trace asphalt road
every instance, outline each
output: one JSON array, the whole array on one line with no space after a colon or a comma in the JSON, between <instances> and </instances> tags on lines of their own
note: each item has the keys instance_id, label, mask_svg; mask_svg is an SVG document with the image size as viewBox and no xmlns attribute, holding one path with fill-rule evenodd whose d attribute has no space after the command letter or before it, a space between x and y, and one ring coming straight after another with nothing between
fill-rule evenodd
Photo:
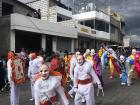
<instances>
[{"instance_id":1,"label":"asphalt road","mask_svg":"<svg viewBox=\"0 0 140 105\"><path fill-rule=\"evenodd\" d=\"M105 84L104 89L105 96L104 97L102 96L96 96L96 94L95 94L96 98L95 96L96 101L96 105L140 105L140 80L138 79L137 78L134 82L133 80L133 85L129 87L127 86L122 86L120 85L120 81L117 75L116 76L114 79L109 79L109 75L108 71L104 71L103 76ZM30 85L28 81L26 84L25 82L25 84L21 86L20 91L21 89L20 96L20 105L34 105L34 103L29 100L31 97L30 89ZM9 92L2 92L4 93L0 94L0 105L10 105L10 101ZM73 100L74 99L69 99L70 101L70 105L74 105ZM97 89L95 87L95 93ZM83 105L85 105L84 103Z\"/></svg>"}]
</instances>

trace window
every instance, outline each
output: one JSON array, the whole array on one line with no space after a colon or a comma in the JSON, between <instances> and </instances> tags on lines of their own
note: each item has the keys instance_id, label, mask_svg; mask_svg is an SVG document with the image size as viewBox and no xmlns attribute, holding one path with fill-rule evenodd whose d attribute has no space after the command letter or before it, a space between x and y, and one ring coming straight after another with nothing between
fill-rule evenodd
<instances>
[{"instance_id":1,"label":"window","mask_svg":"<svg viewBox=\"0 0 140 105\"><path fill-rule=\"evenodd\" d=\"M57 22L59 22L63 21L63 18L59 16L57 16Z\"/></svg>"},{"instance_id":2,"label":"window","mask_svg":"<svg viewBox=\"0 0 140 105\"><path fill-rule=\"evenodd\" d=\"M95 21L95 29L101 31L105 31L105 22L104 21L96 20Z\"/></svg>"},{"instance_id":3,"label":"window","mask_svg":"<svg viewBox=\"0 0 140 105\"><path fill-rule=\"evenodd\" d=\"M109 25L110 24L106 23L105 32L109 32Z\"/></svg>"},{"instance_id":4,"label":"window","mask_svg":"<svg viewBox=\"0 0 140 105\"><path fill-rule=\"evenodd\" d=\"M79 24L87 26L92 28L93 29L99 30L100 31L109 32L109 24L103 21L99 20L87 20L83 21L79 21Z\"/></svg>"},{"instance_id":5,"label":"window","mask_svg":"<svg viewBox=\"0 0 140 105\"><path fill-rule=\"evenodd\" d=\"M69 17L59 14L57 14L57 22L59 22L69 20L73 18Z\"/></svg>"},{"instance_id":6,"label":"window","mask_svg":"<svg viewBox=\"0 0 140 105\"><path fill-rule=\"evenodd\" d=\"M92 28L93 30L94 28L94 20L87 20L83 21L79 21L79 24L87 26Z\"/></svg>"},{"instance_id":7,"label":"window","mask_svg":"<svg viewBox=\"0 0 140 105\"><path fill-rule=\"evenodd\" d=\"M67 38L59 37L57 39L57 51L63 51L63 53L66 49L68 52L71 52L71 39Z\"/></svg>"},{"instance_id":8,"label":"window","mask_svg":"<svg viewBox=\"0 0 140 105\"><path fill-rule=\"evenodd\" d=\"M9 15L12 13L13 13L13 5L5 3L2 3L2 16Z\"/></svg>"},{"instance_id":9,"label":"window","mask_svg":"<svg viewBox=\"0 0 140 105\"><path fill-rule=\"evenodd\" d=\"M111 25L111 34L115 35L115 26Z\"/></svg>"},{"instance_id":10,"label":"window","mask_svg":"<svg viewBox=\"0 0 140 105\"><path fill-rule=\"evenodd\" d=\"M91 27L93 30L94 26L94 20L86 20L85 22L85 26Z\"/></svg>"}]
</instances>

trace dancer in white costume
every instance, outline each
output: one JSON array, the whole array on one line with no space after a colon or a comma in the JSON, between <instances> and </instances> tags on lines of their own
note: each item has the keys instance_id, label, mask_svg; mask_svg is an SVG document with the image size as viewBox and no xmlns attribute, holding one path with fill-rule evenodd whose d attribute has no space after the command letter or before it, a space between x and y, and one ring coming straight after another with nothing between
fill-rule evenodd
<instances>
[{"instance_id":1,"label":"dancer in white costume","mask_svg":"<svg viewBox=\"0 0 140 105\"><path fill-rule=\"evenodd\" d=\"M12 62L15 58L15 56L13 52L12 51L8 53L8 59L7 66L8 74L8 78L10 85L10 93L11 91L10 96L10 105L19 105L19 96L20 86L15 83L13 79L13 77L12 73L13 75L12 70L13 70L12 66Z\"/></svg>"},{"instance_id":2,"label":"dancer in white costume","mask_svg":"<svg viewBox=\"0 0 140 105\"><path fill-rule=\"evenodd\" d=\"M65 95L64 90L61 85L61 79L56 78L58 77L52 76L49 74L49 69L47 65L43 64L40 69L41 78L40 78L35 82L34 87L36 96L35 99L35 105L67 105L69 104L68 100Z\"/></svg>"},{"instance_id":3,"label":"dancer in white costume","mask_svg":"<svg viewBox=\"0 0 140 105\"><path fill-rule=\"evenodd\" d=\"M78 63L74 70L74 91L76 92L75 101L75 105L81 105L82 103L82 97L84 96L86 100L86 105L95 105L94 92L94 88L93 84L97 83L99 89L103 89L102 88L99 78L98 80L98 77L93 69L92 65L86 61L85 61L83 56L81 55L80 54L77 58L77 63Z\"/></svg>"},{"instance_id":4,"label":"dancer in white costume","mask_svg":"<svg viewBox=\"0 0 140 105\"><path fill-rule=\"evenodd\" d=\"M81 54L80 53L78 50L75 54L76 55L73 55L70 61L70 77L73 82L74 74L74 69L76 65L77 61L77 56Z\"/></svg>"},{"instance_id":5,"label":"dancer in white costume","mask_svg":"<svg viewBox=\"0 0 140 105\"><path fill-rule=\"evenodd\" d=\"M40 68L42 64L39 58L38 59L35 53L31 53L29 56L30 60L29 62L28 75L29 79L30 77L31 85L31 92L32 98L29 100L33 101L35 97L34 94L34 84L36 75L39 73L39 68Z\"/></svg>"}]
</instances>

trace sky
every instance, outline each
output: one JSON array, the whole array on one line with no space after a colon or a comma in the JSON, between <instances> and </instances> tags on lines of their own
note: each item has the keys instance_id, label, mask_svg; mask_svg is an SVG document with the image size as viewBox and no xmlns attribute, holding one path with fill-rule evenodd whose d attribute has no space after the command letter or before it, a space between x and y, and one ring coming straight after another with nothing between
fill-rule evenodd
<instances>
[{"instance_id":1,"label":"sky","mask_svg":"<svg viewBox=\"0 0 140 105\"><path fill-rule=\"evenodd\" d=\"M111 6L114 11L118 12L124 16L125 17L126 25L126 34L139 35L140 35L140 0L95 0L97 4L97 8L99 8L106 5L106 6L109 5ZM68 5L72 4L72 0L61 0L64 4ZM32 1L33 0L18 0L24 2Z\"/></svg>"}]
</instances>

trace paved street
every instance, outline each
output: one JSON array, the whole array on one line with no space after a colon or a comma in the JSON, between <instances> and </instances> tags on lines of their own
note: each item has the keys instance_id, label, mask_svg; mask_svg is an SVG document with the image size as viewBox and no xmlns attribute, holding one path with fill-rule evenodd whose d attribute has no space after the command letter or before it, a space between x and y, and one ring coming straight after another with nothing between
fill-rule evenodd
<instances>
[{"instance_id":1,"label":"paved street","mask_svg":"<svg viewBox=\"0 0 140 105\"><path fill-rule=\"evenodd\" d=\"M100 96L96 97L96 105L140 105L140 90L139 92L140 86L140 80L138 80L138 79L134 81L133 85L129 87L125 86L120 86L119 78L116 76L113 80L109 79L109 73L106 71L105 70L104 77L105 85L104 89L105 95L104 97ZM21 89L20 105L34 105L34 103L30 101L29 100L31 96L30 95L30 86L28 81L27 83L22 86ZM10 93L6 92L2 94L0 94L0 105L10 105L9 100L9 94ZM70 100L70 105L74 105L72 100Z\"/></svg>"}]
</instances>

